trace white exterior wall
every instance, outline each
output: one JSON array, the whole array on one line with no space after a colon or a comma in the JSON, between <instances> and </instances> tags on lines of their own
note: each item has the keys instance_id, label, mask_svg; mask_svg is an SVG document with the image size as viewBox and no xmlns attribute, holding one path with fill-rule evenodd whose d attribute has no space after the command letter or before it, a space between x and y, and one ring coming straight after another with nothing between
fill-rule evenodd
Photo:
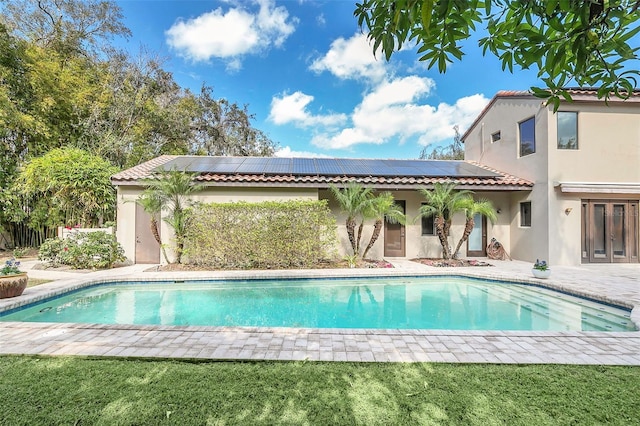
<instances>
[{"instance_id":1,"label":"white exterior wall","mask_svg":"<svg viewBox=\"0 0 640 426\"><path fill-rule=\"evenodd\" d=\"M255 202L281 200L306 199L310 200L329 199L329 206L336 217L337 225L338 248L340 256L344 256L350 246L347 236L345 224L346 219L333 199L328 190L319 190L312 188L257 188L235 187L211 187L194 195L193 200L206 203L213 202L235 202L240 201ZM423 196L416 190L403 190L401 191L391 191L396 200L404 200L406 204L407 223L405 230L406 255L408 258L423 257L438 258L442 256L442 250L437 236L421 236L421 222L418 216L418 211L424 201ZM119 186L118 191L117 220L116 237L122 245L128 258L135 262L136 234L135 214L137 197L142 193L143 188L134 186ZM493 202L495 208L501 211L495 224L487 223L487 242L495 236L505 247L509 247L512 210L513 210L511 196L509 192L478 192L475 198L485 198ZM454 217L450 241L452 248L456 246L464 230L465 218L461 213ZM167 252L171 259L173 252L172 245L173 231L163 220L161 224L161 237L167 246ZM367 257L373 259L382 259L384 255L384 227L379 237ZM365 225L362 238L363 251L369 241L373 230L374 221L368 221ZM466 243L461 246L461 257L466 256Z\"/></svg>"},{"instance_id":2,"label":"white exterior wall","mask_svg":"<svg viewBox=\"0 0 640 426\"><path fill-rule=\"evenodd\" d=\"M551 243L549 256L556 264L576 265L581 263L581 201L589 199L624 199L639 200L639 194L582 193L562 193L558 186L559 182L606 183L640 183L640 108L612 102L607 108L603 103L587 103L563 104L559 111L578 111L578 150L557 149L557 117L549 110L549 184L556 186L550 193L549 211Z\"/></svg>"},{"instance_id":3,"label":"white exterior wall","mask_svg":"<svg viewBox=\"0 0 640 426\"><path fill-rule=\"evenodd\" d=\"M205 203L218 203L243 201L250 202L293 200L297 199L318 200L318 190L313 188L257 188L235 187L208 187L204 190L193 195L193 200ZM123 247L127 258L135 262L136 231L135 222L135 211L136 205L135 201L144 189L140 187L119 186L118 191L117 218L117 228L116 235L118 240ZM163 219L160 230L163 242L167 245L167 253L171 259L173 255L173 230ZM163 218L167 215L163 211ZM165 262L162 256L160 261Z\"/></svg>"},{"instance_id":4,"label":"white exterior wall","mask_svg":"<svg viewBox=\"0 0 640 426\"><path fill-rule=\"evenodd\" d=\"M465 139L465 158L532 181L534 185L532 192L512 192L510 199L510 242L503 245L511 251L512 258L533 261L538 258L548 260L553 264L576 265L581 263L581 199L639 199L639 194L583 193L562 193L558 186L559 182L605 183L640 183L640 109L637 103L624 105L616 102L606 105L602 102L585 102L563 103L558 111L578 111L578 150L557 149L557 117L550 107L543 106L539 99L513 96L497 99ZM536 116L536 153L519 158L518 123L532 117ZM520 204L524 201L532 201L532 225L529 229L520 226ZM491 134L501 131L501 141L491 143Z\"/></svg>"},{"instance_id":5,"label":"white exterior wall","mask_svg":"<svg viewBox=\"0 0 640 426\"><path fill-rule=\"evenodd\" d=\"M532 192L513 192L509 202L510 228L508 241L501 241L504 246L513 258L517 259L533 261L537 258L547 259L549 254L548 249L548 239L549 219L547 214L548 208L548 195L549 187L547 177L547 145L548 131L546 110L541 108L541 101L537 99L511 98L499 98L465 139L465 159L477 162L534 182L534 186ZM535 128L536 152L523 157L519 157L519 123L535 116ZM531 201L532 215L531 227L520 227L520 202ZM495 142L491 142L491 135L498 131L502 134L500 140Z\"/></svg>"},{"instance_id":6,"label":"white exterior wall","mask_svg":"<svg viewBox=\"0 0 640 426\"><path fill-rule=\"evenodd\" d=\"M422 235L421 221L418 216L419 209L424 201L424 197L417 191L406 190L404 191L391 191L396 200L405 200L407 221L405 228L405 251L407 259L420 257L433 258L442 258L442 249L438 237L434 235ZM500 208L501 212L495 224L487 223L487 243L494 236L508 248L509 239L510 215L509 194L496 192L478 192L475 198L485 198L491 201L496 209ZM330 208L337 217L339 248L340 256L344 256L351 249L346 230L346 215L342 214L328 191L320 191L319 199L328 199ZM450 244L454 250L464 231L465 219L464 214L457 214L454 218L451 230ZM384 228L367 257L371 259L384 259ZM371 220L365 223L361 244L363 248L367 246L373 231L375 221ZM461 257L466 257L466 243L461 246Z\"/></svg>"},{"instance_id":7,"label":"white exterior wall","mask_svg":"<svg viewBox=\"0 0 640 426\"><path fill-rule=\"evenodd\" d=\"M121 244L128 259L135 262L136 232L135 226L136 210L136 205L135 201L141 193L142 189L138 187L118 186L117 191L116 222L116 239Z\"/></svg>"}]
</instances>

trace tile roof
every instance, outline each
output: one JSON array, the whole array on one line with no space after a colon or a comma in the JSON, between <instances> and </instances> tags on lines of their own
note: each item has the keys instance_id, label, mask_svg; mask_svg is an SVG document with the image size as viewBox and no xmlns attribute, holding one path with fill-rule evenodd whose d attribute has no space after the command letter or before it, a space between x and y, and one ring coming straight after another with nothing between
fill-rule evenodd
<instances>
[{"instance_id":1,"label":"tile roof","mask_svg":"<svg viewBox=\"0 0 640 426\"><path fill-rule=\"evenodd\" d=\"M599 100L597 97L597 88L566 88L565 90L573 97L574 95L578 96L582 95ZM495 97L536 97L529 91L501 90L496 93ZM634 90L631 95L630 100L636 100L640 98L640 90ZM616 97L610 100L615 101ZM600 100L603 102L605 100Z\"/></svg>"},{"instance_id":2,"label":"tile roof","mask_svg":"<svg viewBox=\"0 0 640 426\"><path fill-rule=\"evenodd\" d=\"M272 174L238 173L213 173L205 172L198 175L195 180L208 184L215 184L221 186L278 186L327 188L330 184L339 185L352 181L382 189L410 189L433 185L435 183L454 182L462 188L475 189L514 190L527 190L533 188L533 183L524 179L505 173L475 162L467 161L463 163L471 164L496 174L495 176L453 177L425 176L377 176L373 175L363 176L308 174ZM151 176L152 170L178 157L173 155L164 155L118 173L111 177L113 185L138 185L140 180Z\"/></svg>"}]
</instances>

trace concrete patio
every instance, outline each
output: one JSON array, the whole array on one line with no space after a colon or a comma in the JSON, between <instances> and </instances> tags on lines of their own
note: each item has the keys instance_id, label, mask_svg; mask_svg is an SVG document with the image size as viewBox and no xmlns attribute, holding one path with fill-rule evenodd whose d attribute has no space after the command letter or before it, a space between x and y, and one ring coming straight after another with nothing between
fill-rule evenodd
<instances>
[{"instance_id":1,"label":"concrete patio","mask_svg":"<svg viewBox=\"0 0 640 426\"><path fill-rule=\"evenodd\" d=\"M19 354L184 358L196 358L218 360L303 360L348 361L504 363L640 365L640 332L549 332L497 331L387 330L168 326L152 326L44 323L0 322L0 354ZM94 283L118 280L162 280L326 277L428 275L450 274L500 279L537 284L634 309L630 319L640 325L640 264L586 265L574 267L553 267L553 275L548 281L531 278L531 263L515 261L489 261L495 267L447 268L433 268L403 259L388 259L395 265L394 269L180 272L144 272L150 265L137 265L92 273L64 272L31 269L35 262L23 263L31 277L56 280L50 283L29 288L18 298L0 300L0 311L11 309Z\"/></svg>"}]
</instances>

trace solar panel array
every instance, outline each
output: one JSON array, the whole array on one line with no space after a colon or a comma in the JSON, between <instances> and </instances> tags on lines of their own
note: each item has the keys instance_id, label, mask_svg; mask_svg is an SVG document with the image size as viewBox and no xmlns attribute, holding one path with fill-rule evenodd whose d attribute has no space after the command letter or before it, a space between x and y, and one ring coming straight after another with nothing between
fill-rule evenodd
<instances>
[{"instance_id":1,"label":"solar panel array","mask_svg":"<svg viewBox=\"0 0 640 426\"><path fill-rule=\"evenodd\" d=\"M454 160L394 160L370 159L303 158L257 157L224 157L180 156L155 169L155 171L173 169L204 174L243 174L266 175L315 175L338 176L381 176L434 177L496 177L500 175L472 164Z\"/></svg>"}]
</instances>

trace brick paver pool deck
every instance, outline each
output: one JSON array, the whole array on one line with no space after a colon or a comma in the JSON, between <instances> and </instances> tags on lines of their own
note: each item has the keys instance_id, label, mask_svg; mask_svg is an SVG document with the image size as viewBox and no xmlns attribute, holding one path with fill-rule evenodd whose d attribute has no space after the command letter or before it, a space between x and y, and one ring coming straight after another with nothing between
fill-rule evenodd
<instances>
[{"instance_id":1,"label":"brick paver pool deck","mask_svg":"<svg viewBox=\"0 0 640 426\"><path fill-rule=\"evenodd\" d=\"M640 365L640 332L552 332L494 331L388 330L170 326L147 326L50 323L0 322L0 354L24 354L217 359L222 360L302 360L347 361L504 363ZM391 269L190 272L186 273L143 272L149 265L140 265L86 274L71 272L28 271L32 277L57 279L56 281L27 289L19 298L0 300L0 311L19 306L95 282L125 279L138 280L169 280L251 278L405 275L434 275L451 274L510 280L518 282L533 282L568 292L633 308L631 319L640 325L640 264L586 265L574 267L554 267L550 280L531 279L531 263L490 261L495 267L449 268L433 268L402 259L390 259L396 267Z\"/></svg>"}]
</instances>

